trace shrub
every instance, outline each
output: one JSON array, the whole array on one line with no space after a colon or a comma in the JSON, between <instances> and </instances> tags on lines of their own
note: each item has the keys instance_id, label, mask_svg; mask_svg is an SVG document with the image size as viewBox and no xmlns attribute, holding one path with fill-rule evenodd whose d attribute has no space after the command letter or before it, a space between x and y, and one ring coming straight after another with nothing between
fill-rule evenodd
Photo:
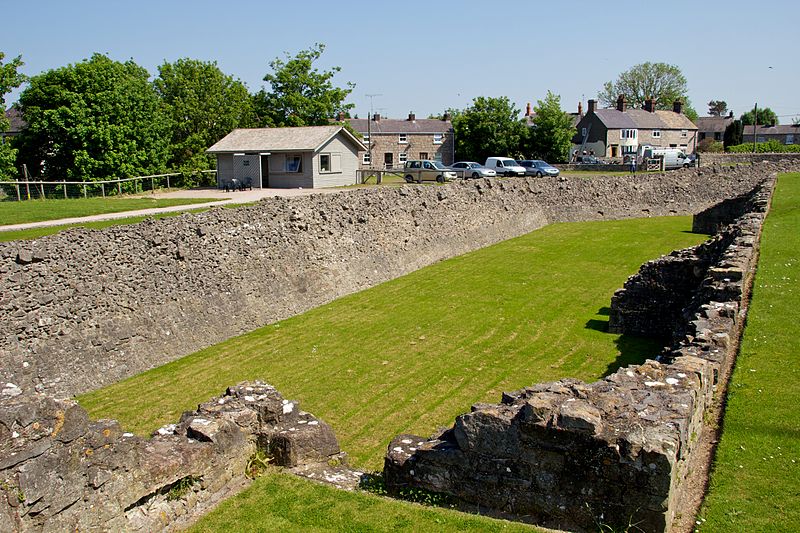
<instances>
[{"instance_id":1,"label":"shrub","mask_svg":"<svg viewBox=\"0 0 800 533\"><path fill-rule=\"evenodd\" d=\"M770 141L756 143L756 149L757 153L800 153L800 145L796 144L789 145L785 145L775 140L768 140ZM749 142L733 146L729 146L727 151L733 153L746 153L753 152L754 143Z\"/></svg>"},{"instance_id":2,"label":"shrub","mask_svg":"<svg viewBox=\"0 0 800 533\"><path fill-rule=\"evenodd\" d=\"M723 143L709 138L706 138L699 142L696 150L697 152L712 153L719 153L723 152Z\"/></svg>"}]
</instances>

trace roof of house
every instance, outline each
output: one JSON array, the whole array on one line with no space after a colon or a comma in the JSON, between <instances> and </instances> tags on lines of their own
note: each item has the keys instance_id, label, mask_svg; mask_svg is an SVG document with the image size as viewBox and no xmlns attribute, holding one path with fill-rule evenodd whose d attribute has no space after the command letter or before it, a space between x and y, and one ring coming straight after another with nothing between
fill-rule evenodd
<instances>
[{"instance_id":1,"label":"roof of house","mask_svg":"<svg viewBox=\"0 0 800 533\"><path fill-rule=\"evenodd\" d=\"M341 126L307 126L305 127L263 128L235 129L207 150L206 153L225 153L274 151L278 152L287 151L317 151L337 134L342 133L362 151L367 149L355 136Z\"/></svg>"},{"instance_id":2,"label":"roof of house","mask_svg":"<svg viewBox=\"0 0 800 533\"><path fill-rule=\"evenodd\" d=\"M427 119L417 119L412 121L403 119L385 119L381 118L380 120L364 119L347 119L352 127L357 131L361 133L366 133L370 130L372 134L391 133L427 134L434 133L447 133L452 131L452 124L449 120Z\"/></svg>"},{"instance_id":3,"label":"roof of house","mask_svg":"<svg viewBox=\"0 0 800 533\"><path fill-rule=\"evenodd\" d=\"M13 106L5 111L5 116L9 123L9 127L6 133L13 134L17 134L27 127L27 124L23 118L21 110L14 106Z\"/></svg>"},{"instance_id":4,"label":"roof of house","mask_svg":"<svg viewBox=\"0 0 800 533\"><path fill-rule=\"evenodd\" d=\"M796 125L785 125L765 126L759 125L757 131L759 135L773 135L800 134L800 124ZM754 127L753 125L745 125L743 128L743 134L752 136Z\"/></svg>"},{"instance_id":5,"label":"roof of house","mask_svg":"<svg viewBox=\"0 0 800 533\"><path fill-rule=\"evenodd\" d=\"M733 122L733 117L725 116L710 116L706 117L697 117L696 124L699 131L710 133L723 133L729 124Z\"/></svg>"},{"instance_id":6,"label":"roof of house","mask_svg":"<svg viewBox=\"0 0 800 533\"><path fill-rule=\"evenodd\" d=\"M622 112L615 108L595 110L595 114L608 129L679 129L696 130L697 126L683 114L665 110L658 110L651 112L642 109L632 108Z\"/></svg>"}]
</instances>

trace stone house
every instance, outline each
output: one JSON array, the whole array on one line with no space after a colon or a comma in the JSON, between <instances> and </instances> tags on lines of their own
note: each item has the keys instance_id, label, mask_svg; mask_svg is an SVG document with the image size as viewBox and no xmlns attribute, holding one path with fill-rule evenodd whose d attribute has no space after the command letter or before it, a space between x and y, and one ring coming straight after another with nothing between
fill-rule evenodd
<instances>
[{"instance_id":1,"label":"stone house","mask_svg":"<svg viewBox=\"0 0 800 533\"><path fill-rule=\"evenodd\" d=\"M454 133L449 114L445 114L442 119L416 119L415 113L410 113L407 119L386 119L377 114L368 119L347 119L352 127L361 134L368 149L361 155L360 168L364 169L371 168L388 169L402 167L406 160L421 159L437 160L448 166L454 162Z\"/></svg>"},{"instance_id":2,"label":"stone house","mask_svg":"<svg viewBox=\"0 0 800 533\"><path fill-rule=\"evenodd\" d=\"M698 142L708 138L722 143L725 130L734 120L732 111L728 116L720 116L698 117L695 123L698 129Z\"/></svg>"},{"instance_id":3,"label":"stone house","mask_svg":"<svg viewBox=\"0 0 800 533\"><path fill-rule=\"evenodd\" d=\"M358 183L357 176L359 153L367 150L363 143L342 126L312 126L304 127L236 129L205 151L217 156L217 182L220 188L234 180L249 183L258 188L314 188L350 185Z\"/></svg>"},{"instance_id":4,"label":"stone house","mask_svg":"<svg viewBox=\"0 0 800 533\"><path fill-rule=\"evenodd\" d=\"M682 111L682 103L678 101L674 102L672 111L664 110L657 110L653 99L646 100L643 109L628 108L624 98L620 95L615 108L597 109L595 100L589 100L587 112L576 125L576 134L573 138L573 152L578 151L592 152L599 157L622 158L630 154L636 154L640 146L648 146L667 148L673 147L682 149L686 153L694 153L697 142L697 127Z\"/></svg>"},{"instance_id":5,"label":"stone house","mask_svg":"<svg viewBox=\"0 0 800 533\"><path fill-rule=\"evenodd\" d=\"M758 125L756 130L757 134L757 143L766 142L771 140L775 140L785 145L800 144L800 124L793 124L791 125ZM743 143L754 143L754 125L747 125L743 127Z\"/></svg>"}]
</instances>

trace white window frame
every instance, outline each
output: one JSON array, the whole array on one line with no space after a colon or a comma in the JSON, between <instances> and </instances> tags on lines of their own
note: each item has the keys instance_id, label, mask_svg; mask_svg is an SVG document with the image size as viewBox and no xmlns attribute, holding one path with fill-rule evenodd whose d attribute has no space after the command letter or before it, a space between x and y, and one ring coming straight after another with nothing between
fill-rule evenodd
<instances>
[{"instance_id":1,"label":"white window frame","mask_svg":"<svg viewBox=\"0 0 800 533\"><path fill-rule=\"evenodd\" d=\"M363 143L368 146L369 146L370 140L370 135L369 133L365 133L363 134L362 135L363 139Z\"/></svg>"},{"instance_id":2,"label":"white window frame","mask_svg":"<svg viewBox=\"0 0 800 533\"><path fill-rule=\"evenodd\" d=\"M408 159L408 154L405 152L400 152L399 155L398 159L398 163L405 163Z\"/></svg>"},{"instance_id":3,"label":"white window frame","mask_svg":"<svg viewBox=\"0 0 800 533\"><path fill-rule=\"evenodd\" d=\"M659 130L653 130L652 133L652 137L655 138L661 138L661 131Z\"/></svg>"},{"instance_id":4,"label":"white window frame","mask_svg":"<svg viewBox=\"0 0 800 533\"><path fill-rule=\"evenodd\" d=\"M444 134L442 133L434 133L433 136L433 144L443 144L444 140Z\"/></svg>"},{"instance_id":5,"label":"white window frame","mask_svg":"<svg viewBox=\"0 0 800 533\"><path fill-rule=\"evenodd\" d=\"M371 164L371 155L369 151L363 153L362 158L362 164L368 165Z\"/></svg>"},{"instance_id":6,"label":"white window frame","mask_svg":"<svg viewBox=\"0 0 800 533\"><path fill-rule=\"evenodd\" d=\"M408 134L406 133L400 133L398 136L398 143L401 144L408 144Z\"/></svg>"},{"instance_id":7,"label":"white window frame","mask_svg":"<svg viewBox=\"0 0 800 533\"><path fill-rule=\"evenodd\" d=\"M684 129L682 129L681 132L681 137L688 137L688 130Z\"/></svg>"},{"instance_id":8,"label":"white window frame","mask_svg":"<svg viewBox=\"0 0 800 533\"><path fill-rule=\"evenodd\" d=\"M331 154L327 153L320 153L319 156L319 173L332 173L332 159ZM324 162L327 158L327 170L325 167Z\"/></svg>"}]
</instances>

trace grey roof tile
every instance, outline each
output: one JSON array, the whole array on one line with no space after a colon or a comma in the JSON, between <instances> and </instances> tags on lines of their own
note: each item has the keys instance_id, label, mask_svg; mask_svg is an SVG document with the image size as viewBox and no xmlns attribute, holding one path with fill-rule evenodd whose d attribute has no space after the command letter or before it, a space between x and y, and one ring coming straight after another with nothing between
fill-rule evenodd
<instances>
[{"instance_id":1,"label":"grey roof tile","mask_svg":"<svg viewBox=\"0 0 800 533\"><path fill-rule=\"evenodd\" d=\"M359 150L367 150L358 140L353 138L351 133L340 126L309 126L305 127L263 128L235 129L207 150L208 153L252 152L269 151L315 151L330 139L341 131L353 142L358 144Z\"/></svg>"}]
</instances>

